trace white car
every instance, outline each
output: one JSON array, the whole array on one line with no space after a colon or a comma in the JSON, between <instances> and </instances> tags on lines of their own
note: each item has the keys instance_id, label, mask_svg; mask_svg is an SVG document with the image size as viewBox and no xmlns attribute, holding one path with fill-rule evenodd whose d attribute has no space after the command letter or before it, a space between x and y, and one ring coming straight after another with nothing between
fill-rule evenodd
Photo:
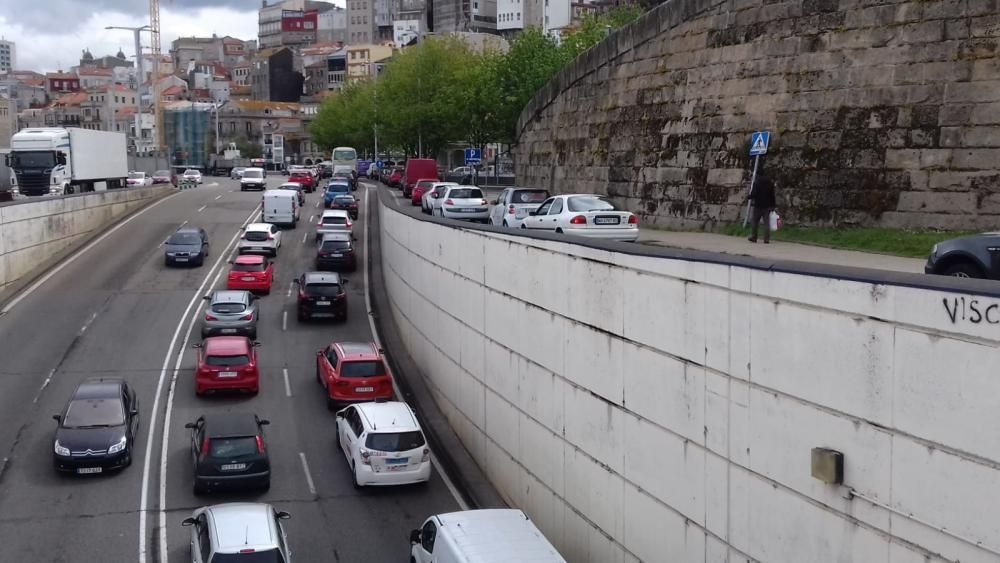
<instances>
[{"instance_id":1,"label":"white car","mask_svg":"<svg viewBox=\"0 0 1000 563\"><path fill-rule=\"evenodd\" d=\"M425 438L413 411L406 403L393 401L380 401L352 405L339 411L336 416L337 422L338 443L352 471L355 487L372 485L397 485L428 482L430 478L431 469L430 454Z\"/></svg>"},{"instance_id":2,"label":"white car","mask_svg":"<svg viewBox=\"0 0 1000 563\"><path fill-rule=\"evenodd\" d=\"M491 210L490 217L490 225L514 228L519 228L523 220L528 217L529 211L537 209L540 204L551 196L546 189L524 188L505 188L494 202L494 206Z\"/></svg>"},{"instance_id":3,"label":"white car","mask_svg":"<svg viewBox=\"0 0 1000 563\"><path fill-rule=\"evenodd\" d=\"M241 237L238 242L237 248L239 254L258 253L265 253L276 257L281 246L281 232L276 225L268 223L253 223L247 225Z\"/></svg>"},{"instance_id":4,"label":"white car","mask_svg":"<svg viewBox=\"0 0 1000 563\"><path fill-rule=\"evenodd\" d=\"M288 513L276 511L271 505L263 503L227 503L196 509L190 517L182 521L182 525L191 527L190 553L192 563L210 563L225 561L236 563L240 561L255 562L267 561L291 563L291 553L282 521L291 517Z\"/></svg>"},{"instance_id":5,"label":"white car","mask_svg":"<svg viewBox=\"0 0 1000 563\"><path fill-rule=\"evenodd\" d=\"M195 169L188 169L183 172L182 179L190 181L195 181L199 184L203 184L203 180L201 172Z\"/></svg>"},{"instance_id":6,"label":"white car","mask_svg":"<svg viewBox=\"0 0 1000 563\"><path fill-rule=\"evenodd\" d=\"M457 182L437 182L432 184L430 188L423 194L421 200L422 212L428 214L434 214L435 207L440 207L441 202L443 202L443 197L445 189L450 186L458 186Z\"/></svg>"},{"instance_id":7,"label":"white car","mask_svg":"<svg viewBox=\"0 0 1000 563\"><path fill-rule=\"evenodd\" d=\"M257 190L266 190L266 186L265 171L260 168L246 168L241 172L240 179L240 191Z\"/></svg>"},{"instance_id":8,"label":"white car","mask_svg":"<svg viewBox=\"0 0 1000 563\"><path fill-rule=\"evenodd\" d=\"M481 189L475 186L456 185L445 187L443 197L439 198L440 202L435 204L434 214L441 217L462 220L485 222L489 221L489 206Z\"/></svg>"},{"instance_id":9,"label":"white car","mask_svg":"<svg viewBox=\"0 0 1000 563\"><path fill-rule=\"evenodd\" d=\"M323 234L339 232L353 233L353 223L347 210L333 209L329 210L325 210L317 221L315 238L318 242Z\"/></svg>"},{"instance_id":10,"label":"white car","mask_svg":"<svg viewBox=\"0 0 1000 563\"><path fill-rule=\"evenodd\" d=\"M128 173L126 181L128 186L151 186L153 183L152 177L148 174L144 172L133 171Z\"/></svg>"},{"instance_id":11,"label":"white car","mask_svg":"<svg viewBox=\"0 0 1000 563\"><path fill-rule=\"evenodd\" d=\"M521 229L555 231L553 232L610 240L633 242L638 238L639 233L637 216L630 212L617 209L615 205L603 196L592 194L569 194L550 197L521 222Z\"/></svg>"}]
</instances>

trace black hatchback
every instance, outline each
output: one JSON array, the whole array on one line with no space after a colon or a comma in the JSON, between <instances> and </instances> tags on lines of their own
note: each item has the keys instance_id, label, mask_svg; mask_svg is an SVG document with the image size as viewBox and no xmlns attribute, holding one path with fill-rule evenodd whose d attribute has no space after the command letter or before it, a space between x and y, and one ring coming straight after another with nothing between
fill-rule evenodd
<instances>
[{"instance_id":1,"label":"black hatchback","mask_svg":"<svg viewBox=\"0 0 1000 563\"><path fill-rule=\"evenodd\" d=\"M133 447L139 420L138 402L134 390L122 379L89 379L80 384L62 412L53 417L58 423L54 444L54 463L56 471L80 474L99 474L109 470L120 469L131 465Z\"/></svg>"},{"instance_id":2,"label":"black hatchback","mask_svg":"<svg viewBox=\"0 0 1000 563\"><path fill-rule=\"evenodd\" d=\"M270 462L262 427L270 423L251 413L226 413L222 414L203 415L194 422L184 425L191 430L191 450L195 469L194 494L201 494L224 489L251 489L268 490L270 486Z\"/></svg>"},{"instance_id":3,"label":"black hatchback","mask_svg":"<svg viewBox=\"0 0 1000 563\"><path fill-rule=\"evenodd\" d=\"M337 318L347 320L347 297L345 289L348 281L335 272L307 272L294 281L299 287L297 302L298 316L298 321L304 321L316 318Z\"/></svg>"}]
</instances>

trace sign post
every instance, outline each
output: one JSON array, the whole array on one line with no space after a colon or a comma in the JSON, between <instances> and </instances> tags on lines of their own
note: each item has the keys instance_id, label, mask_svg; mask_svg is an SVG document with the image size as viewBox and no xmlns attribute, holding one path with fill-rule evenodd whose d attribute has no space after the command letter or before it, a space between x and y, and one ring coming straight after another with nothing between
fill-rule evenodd
<instances>
[{"instance_id":1,"label":"sign post","mask_svg":"<svg viewBox=\"0 0 1000 563\"><path fill-rule=\"evenodd\" d=\"M465 148L465 166L473 166L473 184L477 185L477 167L481 162L481 148Z\"/></svg>"},{"instance_id":2,"label":"sign post","mask_svg":"<svg viewBox=\"0 0 1000 563\"><path fill-rule=\"evenodd\" d=\"M769 146L769 132L765 131L758 131L751 134L750 156L754 157L754 165L748 192L747 208L743 223L744 229L747 225L749 220L751 203L750 198L752 195L758 170L760 156L766 154Z\"/></svg>"}]
</instances>

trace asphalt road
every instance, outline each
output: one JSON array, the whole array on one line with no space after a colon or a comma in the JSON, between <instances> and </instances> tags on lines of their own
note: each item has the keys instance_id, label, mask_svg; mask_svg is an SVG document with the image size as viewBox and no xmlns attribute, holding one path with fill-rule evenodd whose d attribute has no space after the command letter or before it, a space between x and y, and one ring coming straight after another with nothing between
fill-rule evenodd
<instances>
[{"instance_id":1,"label":"asphalt road","mask_svg":"<svg viewBox=\"0 0 1000 563\"><path fill-rule=\"evenodd\" d=\"M295 561L389 562L407 559L407 533L430 514L458 509L457 502L437 470L427 486L354 491L344 457L335 450L334 416L327 410L314 371L316 351L333 340L373 340L366 310L363 272L349 276L349 320L345 323L298 323L290 281L311 267L314 249L308 217L319 213L320 192L309 194L299 228L284 232L272 294L262 299L259 332L262 373L261 394L252 398L195 398L193 386L194 355L190 345L197 341L202 295L224 283L225 257L240 227L256 214L260 193L239 193L236 182L223 178L206 178L206 185L162 200L77 257L0 318L0 523L0 539L5 561L189 561L189 530L179 524L197 506L240 500L265 501L293 514L286 527ZM83 478L60 476L52 468L53 419L77 384L86 378L100 375L124 377L137 389L142 418L132 466L117 474ZM267 429L273 469L271 490L263 494L193 496L187 422L206 412L251 411L273 422ZM203 267L188 269L164 268L161 244L180 223L206 228L212 243L212 255ZM364 263L363 217L356 225L360 263ZM284 177L271 177L270 185L278 185Z\"/></svg>"}]
</instances>

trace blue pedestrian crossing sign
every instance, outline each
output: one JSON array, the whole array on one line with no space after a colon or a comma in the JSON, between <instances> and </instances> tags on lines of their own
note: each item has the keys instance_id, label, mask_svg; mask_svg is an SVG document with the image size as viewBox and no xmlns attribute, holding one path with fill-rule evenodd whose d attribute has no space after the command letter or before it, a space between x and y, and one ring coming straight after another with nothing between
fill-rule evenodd
<instances>
[{"instance_id":1,"label":"blue pedestrian crossing sign","mask_svg":"<svg viewBox=\"0 0 1000 563\"><path fill-rule=\"evenodd\" d=\"M377 160L376 163L376 168L378 169L382 169L384 166L384 162L381 160Z\"/></svg>"},{"instance_id":2,"label":"blue pedestrian crossing sign","mask_svg":"<svg viewBox=\"0 0 1000 563\"><path fill-rule=\"evenodd\" d=\"M751 143L749 152L750 156L757 156L766 154L768 149L769 141L769 132L765 131L752 132Z\"/></svg>"}]
</instances>

